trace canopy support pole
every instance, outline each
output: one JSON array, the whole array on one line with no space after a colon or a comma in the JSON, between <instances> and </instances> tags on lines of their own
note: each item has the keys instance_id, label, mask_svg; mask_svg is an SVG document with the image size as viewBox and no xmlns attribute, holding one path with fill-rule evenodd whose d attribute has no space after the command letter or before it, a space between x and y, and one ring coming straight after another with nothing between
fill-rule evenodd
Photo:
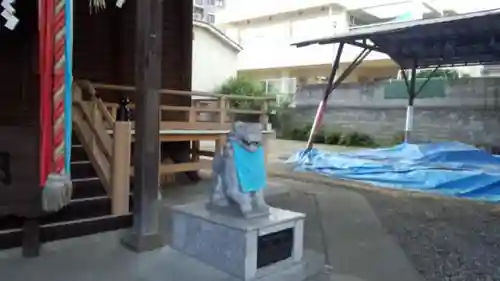
<instances>
[{"instance_id":1,"label":"canopy support pole","mask_svg":"<svg viewBox=\"0 0 500 281\"><path fill-rule=\"evenodd\" d=\"M366 48L362 50L358 56L351 63L340 75L337 79L335 79L337 72L339 68L340 62L341 57L345 43L340 43L336 53L335 59L332 65L332 69L329 77L328 82L323 98L319 104L316 113L314 120L313 125L310 132L307 144L307 151L313 148L313 141L314 135L320 126L329 97L332 92L357 68L369 54L371 50Z\"/></svg>"},{"instance_id":2,"label":"canopy support pole","mask_svg":"<svg viewBox=\"0 0 500 281\"><path fill-rule=\"evenodd\" d=\"M414 119L414 101L417 96L421 93L423 89L436 73L440 66L436 66L433 70L425 79L424 83L416 90L416 73L417 63L415 59L415 62L411 69L410 76L409 78L404 69L402 69L402 75L407 89L408 97L408 102L406 114L406 121L404 135L404 141L409 143L411 138L411 133L413 129Z\"/></svg>"}]
</instances>

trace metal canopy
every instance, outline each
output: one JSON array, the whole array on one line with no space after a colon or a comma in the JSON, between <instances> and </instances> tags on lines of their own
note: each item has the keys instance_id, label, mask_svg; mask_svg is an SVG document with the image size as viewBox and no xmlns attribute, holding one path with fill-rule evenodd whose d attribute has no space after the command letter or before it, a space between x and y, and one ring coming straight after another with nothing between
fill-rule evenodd
<instances>
[{"instance_id":1,"label":"metal canopy","mask_svg":"<svg viewBox=\"0 0 500 281\"><path fill-rule=\"evenodd\" d=\"M426 68L440 66L452 66L500 63L500 9L491 10L448 17L403 22L387 23L362 27L334 36L291 44L298 47L302 47L317 44L325 44L344 43L387 54L403 69Z\"/></svg>"}]
</instances>

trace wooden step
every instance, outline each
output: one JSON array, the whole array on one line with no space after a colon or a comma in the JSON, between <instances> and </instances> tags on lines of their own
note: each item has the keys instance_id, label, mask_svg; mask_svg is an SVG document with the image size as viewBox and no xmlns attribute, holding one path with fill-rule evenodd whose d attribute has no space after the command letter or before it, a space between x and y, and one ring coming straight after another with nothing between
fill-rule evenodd
<instances>
[{"instance_id":1,"label":"wooden step","mask_svg":"<svg viewBox=\"0 0 500 281\"><path fill-rule=\"evenodd\" d=\"M72 137L72 145L81 145L81 143L77 135L73 132Z\"/></svg>"},{"instance_id":2,"label":"wooden step","mask_svg":"<svg viewBox=\"0 0 500 281\"><path fill-rule=\"evenodd\" d=\"M75 220L42 225L40 229L40 242L46 242L77 237L98 233L132 227L132 214L128 214L121 216L115 216L111 215ZM21 228L0 231L0 249L6 249L20 247L22 243L23 232Z\"/></svg>"},{"instance_id":3,"label":"wooden step","mask_svg":"<svg viewBox=\"0 0 500 281\"><path fill-rule=\"evenodd\" d=\"M73 191L72 202L64 209L60 212L66 212L66 211L79 213L87 212L87 210L76 211L75 208L87 208L84 203L89 203L89 201L82 201L82 199L88 199L97 198L98 202L90 203L91 206L101 205L101 208L97 209L102 211L102 204L106 204L110 205L111 203L102 202L106 196L106 193L99 179L95 178L96 179L82 179L73 181ZM12 215L6 216L0 216L0 231L11 229L20 228L22 225L22 219L16 216ZM99 216L110 214L108 213L100 213ZM90 213L95 213L96 210L89 210ZM111 207L104 207L109 211ZM49 215L51 220L54 215ZM108 197L106 201L111 201ZM75 206L71 206L72 203ZM62 215L64 217L68 215Z\"/></svg>"},{"instance_id":4,"label":"wooden step","mask_svg":"<svg viewBox=\"0 0 500 281\"><path fill-rule=\"evenodd\" d=\"M7 230L19 228L22 226L22 222L20 218L16 216L12 215L7 215L9 216L4 216L0 217L0 233Z\"/></svg>"},{"instance_id":5,"label":"wooden step","mask_svg":"<svg viewBox=\"0 0 500 281\"><path fill-rule=\"evenodd\" d=\"M39 218L40 226L40 241L44 242L81 236L124 228L130 227L132 223L132 215L117 216L111 215L111 200L107 195L85 151L76 137L73 137L71 171L73 179L73 195L70 204L58 212L46 215ZM0 249L12 248L21 246L23 234L23 219L15 216L0 217ZM130 196L130 205L132 207L132 197Z\"/></svg>"},{"instance_id":6,"label":"wooden step","mask_svg":"<svg viewBox=\"0 0 500 281\"><path fill-rule=\"evenodd\" d=\"M41 241L43 242L75 237L112 230L130 227L132 217L130 214L123 216L117 216L111 215L111 200L107 197L73 200L70 204L60 211L43 217L39 219L41 227ZM5 249L17 247L21 245L23 232L22 230L23 222L22 218L12 216L8 218L4 217L0 219L0 249ZM130 197L130 204L132 207L132 197Z\"/></svg>"},{"instance_id":7,"label":"wooden step","mask_svg":"<svg viewBox=\"0 0 500 281\"><path fill-rule=\"evenodd\" d=\"M96 178L73 180L73 194L72 198L75 199L87 198L105 196L106 192L99 178L95 177Z\"/></svg>"},{"instance_id":8,"label":"wooden step","mask_svg":"<svg viewBox=\"0 0 500 281\"><path fill-rule=\"evenodd\" d=\"M20 247L22 244L23 232L21 228L12 228L14 229L9 229L0 231L0 250L8 249L11 248Z\"/></svg>"},{"instance_id":9,"label":"wooden step","mask_svg":"<svg viewBox=\"0 0 500 281\"><path fill-rule=\"evenodd\" d=\"M71 161L74 162L85 161L89 161L89 159L87 155L85 150L84 150L83 146L79 145L74 145L72 146L71 157Z\"/></svg>"},{"instance_id":10,"label":"wooden step","mask_svg":"<svg viewBox=\"0 0 500 281\"><path fill-rule=\"evenodd\" d=\"M60 211L46 215L40 218L40 223L45 224L82 219L105 216L111 214L111 199L105 195L101 197L86 198L73 200L65 207ZM10 228L21 228L23 223L23 219L18 217L10 216L4 220L0 226L0 230L6 230ZM4 227L5 224L8 227Z\"/></svg>"},{"instance_id":11,"label":"wooden step","mask_svg":"<svg viewBox=\"0 0 500 281\"><path fill-rule=\"evenodd\" d=\"M88 218L105 216L111 214L111 199L105 195L101 197L86 198L80 199L72 200L70 204L63 209L58 212L47 215L42 218L41 221L42 224L47 224Z\"/></svg>"},{"instance_id":12,"label":"wooden step","mask_svg":"<svg viewBox=\"0 0 500 281\"><path fill-rule=\"evenodd\" d=\"M71 168L71 175L72 179L78 179L93 178L97 177L97 173L92 165L89 161L72 161Z\"/></svg>"}]
</instances>

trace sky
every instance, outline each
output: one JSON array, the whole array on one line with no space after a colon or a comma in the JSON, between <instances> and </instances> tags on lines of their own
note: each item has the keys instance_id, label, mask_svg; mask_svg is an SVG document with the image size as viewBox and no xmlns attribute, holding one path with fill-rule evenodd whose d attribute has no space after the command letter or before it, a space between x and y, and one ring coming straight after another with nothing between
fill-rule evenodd
<instances>
[{"instance_id":1,"label":"sky","mask_svg":"<svg viewBox=\"0 0 500 281\"><path fill-rule=\"evenodd\" d=\"M422 2L426 2L438 10L448 10L446 9L454 10L459 13L465 13L500 8L500 1L496 0L473 0L475 1L443 0L412 1L392 0L351 0L348 2L345 0L347 2L343 5L352 9L359 7L363 7L363 10L380 18L390 18L402 15L410 11L417 14L414 15L419 19L418 12L420 14L430 11L420 4Z\"/></svg>"},{"instance_id":2,"label":"sky","mask_svg":"<svg viewBox=\"0 0 500 281\"><path fill-rule=\"evenodd\" d=\"M500 1L496 0L436 0L428 2L433 3L447 9L450 8L460 13L474 12L476 11L492 9L500 8Z\"/></svg>"},{"instance_id":3,"label":"sky","mask_svg":"<svg viewBox=\"0 0 500 281\"><path fill-rule=\"evenodd\" d=\"M427 2L438 8L449 9L454 10L459 13L463 13L500 8L500 0L429 0L425 1L422 2ZM400 2L403 0L336 0L340 3L342 3L346 6L351 8L358 7L367 7L396 2ZM391 6L391 9L397 9L397 5L395 6ZM315 1L313 0L301 0L304 1Z\"/></svg>"},{"instance_id":4,"label":"sky","mask_svg":"<svg viewBox=\"0 0 500 281\"><path fill-rule=\"evenodd\" d=\"M363 8L397 2L401 2L403 0L250 0L227 0L227 9L219 17L226 20L246 18L250 18L259 14L273 14L279 11L288 10L293 10L294 8L305 6L316 6L320 4L325 4L337 2L350 9ZM438 8L454 10L459 13L475 12L476 11L500 8L500 0L427 0L427 2ZM391 17L407 11L408 6L395 5L389 9L383 8L385 14L390 11L393 15ZM406 3L412 3L410 0Z\"/></svg>"}]
</instances>

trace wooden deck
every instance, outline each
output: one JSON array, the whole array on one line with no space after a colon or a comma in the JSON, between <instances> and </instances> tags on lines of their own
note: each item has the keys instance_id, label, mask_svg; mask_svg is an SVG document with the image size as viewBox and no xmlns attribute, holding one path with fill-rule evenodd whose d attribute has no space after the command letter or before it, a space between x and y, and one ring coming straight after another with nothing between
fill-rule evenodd
<instances>
[{"instance_id":1,"label":"wooden deck","mask_svg":"<svg viewBox=\"0 0 500 281\"><path fill-rule=\"evenodd\" d=\"M182 163L176 163L160 164L160 174L170 174L189 171L197 171L205 169L211 169L211 160L200 158L202 156L212 158L214 154L214 151L204 151L200 149L200 141L214 141L216 150L220 150L226 139L226 137L230 130L187 130L160 130L159 134L160 136L160 144L164 142L172 142L187 141L191 142L191 158L192 162ZM270 130L263 130L264 139L267 141L270 135L274 134L274 131ZM134 142L134 138L135 130L131 130L132 137L130 141ZM113 130L107 130L107 134L113 135ZM133 174L133 169L130 173Z\"/></svg>"},{"instance_id":2,"label":"wooden deck","mask_svg":"<svg viewBox=\"0 0 500 281\"><path fill-rule=\"evenodd\" d=\"M170 159L161 159L159 165L160 175L170 175L181 172L198 171L204 169L211 169L211 162L214 152L200 150L200 141L215 141L216 151L220 150L224 144L232 123L240 116L254 116L262 125L265 136L264 148L269 134L268 113L269 102L275 101L275 97L251 97L223 95L200 92L194 92L160 89L159 95L201 96L201 99L191 99L191 106L177 106L166 104L160 105L160 126L159 139L160 143L173 142L189 142L189 161L178 163ZM92 83L88 81L76 81L74 91L73 119L75 130L88 154L91 161L108 193L115 200L124 202L125 195L129 194L129 189L117 191L129 185L129 178L132 172L130 148L135 138L134 122L128 122L116 121L119 104L101 99L98 91L116 91L127 94L135 91L135 87ZM236 100L251 100L258 105L257 109L241 109L233 107ZM125 211L126 207L117 207L118 213ZM129 108L135 109L132 103ZM85 92L88 98L83 98Z\"/></svg>"}]
</instances>

